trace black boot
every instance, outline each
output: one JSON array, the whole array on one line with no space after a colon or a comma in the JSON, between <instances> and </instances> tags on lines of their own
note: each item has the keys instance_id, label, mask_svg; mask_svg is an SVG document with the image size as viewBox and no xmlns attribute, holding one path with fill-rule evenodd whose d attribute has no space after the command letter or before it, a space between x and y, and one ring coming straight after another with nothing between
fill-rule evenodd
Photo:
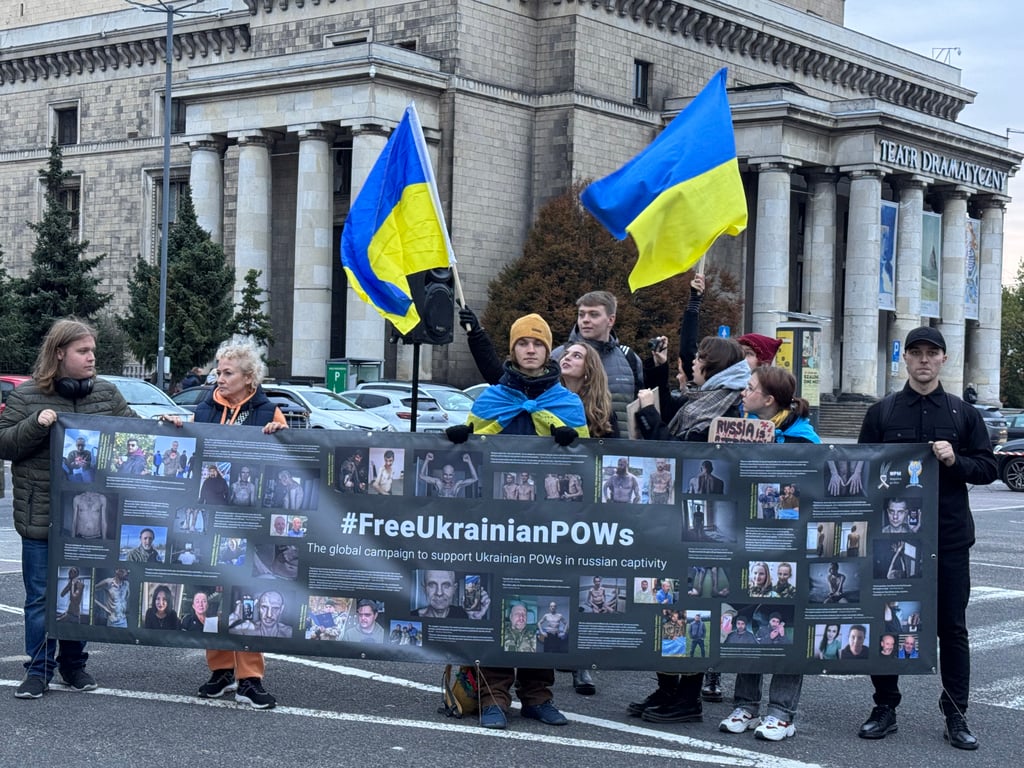
<instances>
[{"instance_id":1,"label":"black boot","mask_svg":"<svg viewBox=\"0 0 1024 768\"><path fill-rule=\"evenodd\" d=\"M596 694L596 688L590 670L585 668L572 671L574 689L577 694L587 696Z\"/></svg>"},{"instance_id":2,"label":"black boot","mask_svg":"<svg viewBox=\"0 0 1024 768\"><path fill-rule=\"evenodd\" d=\"M703 683L703 687L701 691L701 697L704 701L713 702L723 702L723 695L721 687L721 674L710 672L704 675Z\"/></svg>"},{"instance_id":3,"label":"black boot","mask_svg":"<svg viewBox=\"0 0 1024 768\"><path fill-rule=\"evenodd\" d=\"M647 707L641 715L642 719L649 722L662 723L687 722L702 722L701 685L704 677L699 674L686 674L679 676L679 682L672 699L669 703L658 706Z\"/></svg>"},{"instance_id":4,"label":"black boot","mask_svg":"<svg viewBox=\"0 0 1024 768\"><path fill-rule=\"evenodd\" d=\"M627 711L630 716L641 717L648 708L669 704L675 699L679 679L679 675L671 674L657 673L658 685L657 689L640 702L632 702L628 704Z\"/></svg>"}]
</instances>

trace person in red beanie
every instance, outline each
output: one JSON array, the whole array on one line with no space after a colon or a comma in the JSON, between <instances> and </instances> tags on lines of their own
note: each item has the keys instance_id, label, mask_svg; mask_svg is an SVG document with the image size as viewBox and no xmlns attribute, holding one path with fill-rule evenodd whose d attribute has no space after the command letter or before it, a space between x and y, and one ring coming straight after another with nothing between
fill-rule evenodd
<instances>
[{"instance_id":1,"label":"person in red beanie","mask_svg":"<svg viewBox=\"0 0 1024 768\"><path fill-rule=\"evenodd\" d=\"M760 365L772 365L777 352L783 343L780 339L768 337L757 333L749 333L736 338L746 353L746 359L752 371Z\"/></svg>"}]
</instances>

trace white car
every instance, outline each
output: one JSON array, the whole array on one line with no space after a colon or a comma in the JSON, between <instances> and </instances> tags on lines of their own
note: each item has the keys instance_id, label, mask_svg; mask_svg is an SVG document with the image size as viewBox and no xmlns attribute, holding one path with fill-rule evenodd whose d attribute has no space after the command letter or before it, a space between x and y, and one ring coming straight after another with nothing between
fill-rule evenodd
<instances>
[{"instance_id":1,"label":"white car","mask_svg":"<svg viewBox=\"0 0 1024 768\"><path fill-rule=\"evenodd\" d=\"M342 396L351 400L361 407L387 419L396 430L410 432L412 413L412 397L410 392L364 388L342 392ZM450 423L446 414L434 399L419 396L417 406L417 432L442 432Z\"/></svg>"},{"instance_id":2,"label":"white car","mask_svg":"<svg viewBox=\"0 0 1024 768\"><path fill-rule=\"evenodd\" d=\"M179 415L184 422L191 422L195 415L188 410L178 405L165 393L157 387L144 380L130 377L120 376L104 375L99 377L112 383L118 390L135 413L144 418L156 419L163 415L170 414Z\"/></svg>"},{"instance_id":3,"label":"white car","mask_svg":"<svg viewBox=\"0 0 1024 768\"><path fill-rule=\"evenodd\" d=\"M436 401L438 405L447 415L449 424L465 424L474 403L463 391L451 386L429 382L419 382L419 395ZM411 394L412 390L412 382L390 381L379 381L377 382L365 382L357 385L356 390L371 389L377 391L393 391Z\"/></svg>"},{"instance_id":4,"label":"white car","mask_svg":"<svg viewBox=\"0 0 1024 768\"><path fill-rule=\"evenodd\" d=\"M282 400L296 405L308 412L308 424L310 428L345 430L352 431L394 431L390 421L376 414L366 411L355 402L324 387L301 385L288 385L263 383L263 389L268 398L280 404Z\"/></svg>"}]
</instances>

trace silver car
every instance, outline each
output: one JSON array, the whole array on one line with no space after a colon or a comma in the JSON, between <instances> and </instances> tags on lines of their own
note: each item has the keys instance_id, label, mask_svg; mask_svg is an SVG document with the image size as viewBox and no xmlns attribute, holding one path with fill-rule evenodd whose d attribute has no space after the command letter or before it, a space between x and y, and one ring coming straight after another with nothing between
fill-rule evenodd
<instances>
[{"instance_id":1,"label":"silver car","mask_svg":"<svg viewBox=\"0 0 1024 768\"><path fill-rule=\"evenodd\" d=\"M194 414L190 411L178 405L165 393L157 387L141 379L122 376L102 375L101 378L110 382L116 387L128 404L140 417L155 419L163 415L175 414L181 417L182 421L189 422L193 420Z\"/></svg>"},{"instance_id":2,"label":"silver car","mask_svg":"<svg viewBox=\"0 0 1024 768\"><path fill-rule=\"evenodd\" d=\"M412 414L412 393L392 390L381 390L365 388L342 392L342 396L353 401L360 406L388 420L397 431L410 432ZM417 406L417 432L442 432L450 423L446 414L434 399L419 396Z\"/></svg>"},{"instance_id":3,"label":"silver car","mask_svg":"<svg viewBox=\"0 0 1024 768\"><path fill-rule=\"evenodd\" d=\"M421 398L429 398L435 400L440 408L447 414L449 424L462 424L466 422L474 401L461 390L447 385L430 382L419 382L419 394ZM370 389L378 391L394 391L411 394L412 390L412 382L390 381L379 381L377 382L367 382L357 385L356 390Z\"/></svg>"},{"instance_id":4,"label":"silver car","mask_svg":"<svg viewBox=\"0 0 1024 768\"><path fill-rule=\"evenodd\" d=\"M296 405L308 412L308 424L310 428L345 430L354 431L394 431L389 420L379 415L365 410L356 403L324 387L301 385L269 384L264 382L263 389L268 398L279 403L283 401Z\"/></svg>"}]
</instances>

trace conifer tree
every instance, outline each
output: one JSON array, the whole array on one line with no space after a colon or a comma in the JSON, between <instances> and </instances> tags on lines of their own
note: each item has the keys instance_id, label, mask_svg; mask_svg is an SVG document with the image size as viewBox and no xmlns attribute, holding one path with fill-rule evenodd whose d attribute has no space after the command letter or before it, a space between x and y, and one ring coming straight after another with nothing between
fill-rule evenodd
<instances>
[{"instance_id":1,"label":"conifer tree","mask_svg":"<svg viewBox=\"0 0 1024 768\"><path fill-rule=\"evenodd\" d=\"M20 282L10 277L3 262L3 252L0 248L0 338L3 342L0 352L0 371L7 373L27 373L33 365L35 353L35 347L29 344L26 334L27 327L23 317L21 307Z\"/></svg>"},{"instance_id":2,"label":"conifer tree","mask_svg":"<svg viewBox=\"0 0 1024 768\"><path fill-rule=\"evenodd\" d=\"M159 282L159 268L149 263L139 255L134 269L128 283L129 299L128 313L123 317L118 318L118 324L127 337L128 345L136 359L149 369L155 366L158 348Z\"/></svg>"},{"instance_id":3,"label":"conifer tree","mask_svg":"<svg viewBox=\"0 0 1024 768\"><path fill-rule=\"evenodd\" d=\"M244 277L245 287L241 290L241 302L237 305L238 309L233 318L231 330L233 334L250 338L260 347L269 348L274 342L270 318L263 310L264 302L262 298L264 291L258 281L263 274L261 270L249 269Z\"/></svg>"},{"instance_id":4,"label":"conifer tree","mask_svg":"<svg viewBox=\"0 0 1024 768\"><path fill-rule=\"evenodd\" d=\"M98 290L101 279L92 274L106 256L85 257L90 242L78 239L71 226L71 215L60 199L60 194L72 172L64 170L62 152L54 138L50 145L49 158L46 168L38 172L44 186L44 212L41 221L27 224L36 234L36 242L31 257L33 265L26 279L21 283L23 316L28 327L28 338L39 342L55 319L72 315L92 321L113 297Z\"/></svg>"}]
</instances>

